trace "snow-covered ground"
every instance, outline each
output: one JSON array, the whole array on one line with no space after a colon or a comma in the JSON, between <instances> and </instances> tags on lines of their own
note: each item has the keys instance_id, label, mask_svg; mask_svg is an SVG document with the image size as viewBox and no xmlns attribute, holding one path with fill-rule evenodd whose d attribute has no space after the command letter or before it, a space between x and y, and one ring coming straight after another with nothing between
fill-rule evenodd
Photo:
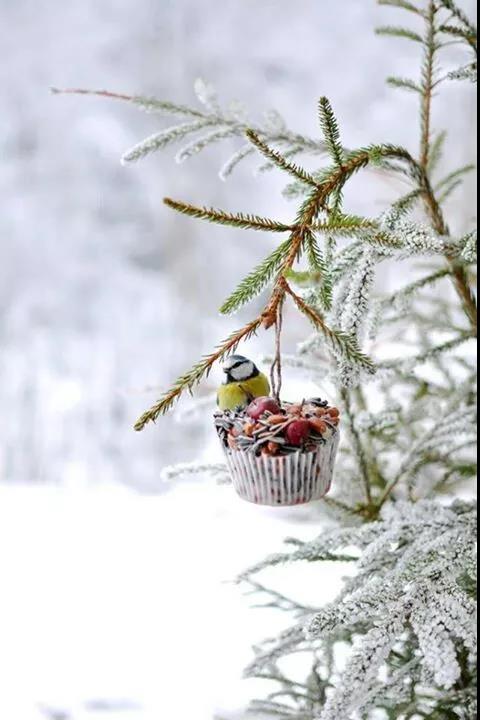
<instances>
[{"instance_id":1,"label":"snow-covered ground","mask_svg":"<svg viewBox=\"0 0 480 720\"><path fill-rule=\"evenodd\" d=\"M238 717L243 706L261 689L255 681L241 681L241 673L251 656L249 646L276 630L285 619L270 611L250 609L253 601L231 582L237 573L269 552L277 551L286 535L309 537L318 531L312 506L289 511L285 509L264 509L239 501L231 487L199 483L181 485L153 499L117 485L78 490L55 487L0 486L0 719L5 720L110 720L212 720L216 713L225 720ZM288 571L289 592L293 581L308 601L307 568L297 567ZM325 599L334 594L337 584L327 567L324 574ZM275 570L279 589L283 571ZM319 593L316 582L310 600Z\"/></svg>"}]
</instances>

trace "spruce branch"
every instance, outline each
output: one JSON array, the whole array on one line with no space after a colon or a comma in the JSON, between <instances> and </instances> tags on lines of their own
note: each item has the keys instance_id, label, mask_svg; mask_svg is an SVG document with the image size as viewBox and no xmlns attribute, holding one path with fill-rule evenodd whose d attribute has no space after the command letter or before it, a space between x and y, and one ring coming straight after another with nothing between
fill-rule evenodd
<instances>
[{"instance_id":1,"label":"spruce branch","mask_svg":"<svg viewBox=\"0 0 480 720\"><path fill-rule=\"evenodd\" d=\"M314 223L310 226L310 230L324 234L331 234L340 237L354 237L367 230L373 230L378 229L379 225L377 221L352 215L337 215L331 218L327 223Z\"/></svg>"},{"instance_id":2,"label":"spruce branch","mask_svg":"<svg viewBox=\"0 0 480 720\"><path fill-rule=\"evenodd\" d=\"M449 268L443 268L435 272L411 283L387 297L382 302L382 306L386 309L393 306L401 305L401 303L413 297L418 292L426 287L430 287L443 279L449 277L450 273Z\"/></svg>"},{"instance_id":3,"label":"spruce branch","mask_svg":"<svg viewBox=\"0 0 480 720\"><path fill-rule=\"evenodd\" d=\"M403 215L410 211L414 207L416 202L422 197L422 192L420 188L418 188L408 193L393 203L392 207L395 214Z\"/></svg>"},{"instance_id":4,"label":"spruce branch","mask_svg":"<svg viewBox=\"0 0 480 720\"><path fill-rule=\"evenodd\" d=\"M422 92L421 87L414 81L410 79L392 76L387 78L387 84L392 87L400 89L404 89L411 92L420 93Z\"/></svg>"},{"instance_id":5,"label":"spruce branch","mask_svg":"<svg viewBox=\"0 0 480 720\"><path fill-rule=\"evenodd\" d=\"M258 167L257 167L254 173L256 177L257 176L264 174L273 170L278 166L275 162L267 161ZM295 146L287 150L282 151L282 157L286 160L290 160L295 157L299 155L304 150L299 146ZM301 183L302 187L304 188L306 184ZM255 151L255 145L252 149Z\"/></svg>"},{"instance_id":6,"label":"spruce branch","mask_svg":"<svg viewBox=\"0 0 480 720\"><path fill-rule=\"evenodd\" d=\"M391 26L383 26L376 29L376 34L380 36L386 36L407 39L418 43L423 44L423 38L417 33L407 28Z\"/></svg>"},{"instance_id":7,"label":"spruce branch","mask_svg":"<svg viewBox=\"0 0 480 720\"><path fill-rule=\"evenodd\" d=\"M456 180L451 183L439 194L438 198L438 202L440 206L444 205L447 199L458 189L464 184L461 180Z\"/></svg>"},{"instance_id":8,"label":"spruce branch","mask_svg":"<svg viewBox=\"0 0 480 720\"><path fill-rule=\"evenodd\" d=\"M389 369L397 371L401 374L411 374L411 367L419 367L430 361L438 359L475 339L470 332L463 332L454 338L441 344L430 347L423 352L408 358L403 357L383 362L378 365L379 370Z\"/></svg>"},{"instance_id":9,"label":"spruce branch","mask_svg":"<svg viewBox=\"0 0 480 720\"><path fill-rule=\"evenodd\" d=\"M318 181L318 185L321 189L319 200L323 203L337 191L339 191L352 176L369 165L377 166L383 168L385 161L396 160L404 164L409 176L420 181L422 174L421 168L412 156L406 149L399 146L387 144L366 146L347 153L343 165L339 168L335 166L325 169Z\"/></svg>"},{"instance_id":10,"label":"spruce branch","mask_svg":"<svg viewBox=\"0 0 480 720\"><path fill-rule=\"evenodd\" d=\"M476 32L473 33L469 30L454 25L444 24L439 27L439 32L443 33L458 39L465 41L473 50L477 55L477 36Z\"/></svg>"},{"instance_id":11,"label":"spruce branch","mask_svg":"<svg viewBox=\"0 0 480 720\"><path fill-rule=\"evenodd\" d=\"M302 168L289 162L279 151L273 149L263 140L259 136L254 130L250 129L246 131L246 136L255 147L260 151L262 155L279 168L290 174L301 182L316 188L318 185L314 178Z\"/></svg>"},{"instance_id":12,"label":"spruce branch","mask_svg":"<svg viewBox=\"0 0 480 720\"><path fill-rule=\"evenodd\" d=\"M164 467L161 472L161 479L166 482L182 479L194 475L210 474L216 477L218 483L220 478L228 476L228 469L226 463L199 462L195 462L181 463L171 466Z\"/></svg>"},{"instance_id":13,"label":"spruce branch","mask_svg":"<svg viewBox=\"0 0 480 720\"><path fill-rule=\"evenodd\" d=\"M175 157L176 164L181 164L199 153L212 144L222 140L234 137L237 135L237 129L230 127L220 127L220 128L203 136L196 138L179 150Z\"/></svg>"},{"instance_id":14,"label":"spruce branch","mask_svg":"<svg viewBox=\"0 0 480 720\"><path fill-rule=\"evenodd\" d=\"M310 272L314 275L316 274L320 279L320 296L323 307L327 310L331 310L332 302L333 283L330 270L327 266L323 255L316 239L312 233L308 233L306 237L306 251Z\"/></svg>"},{"instance_id":15,"label":"spruce branch","mask_svg":"<svg viewBox=\"0 0 480 720\"><path fill-rule=\"evenodd\" d=\"M477 62L475 61L448 73L448 79L453 80L467 80L473 83L477 83L478 77L478 71Z\"/></svg>"},{"instance_id":16,"label":"spruce branch","mask_svg":"<svg viewBox=\"0 0 480 720\"><path fill-rule=\"evenodd\" d=\"M434 86L435 57L437 51L436 38L437 34L435 22L436 18L437 8L434 0L429 0L428 11L426 18L426 35L424 43L425 48L422 72L422 81L421 90L422 94L421 117L421 141L420 164L423 169L427 172L429 163L430 151L431 127L431 109Z\"/></svg>"},{"instance_id":17,"label":"spruce branch","mask_svg":"<svg viewBox=\"0 0 480 720\"><path fill-rule=\"evenodd\" d=\"M205 114L189 107L157 99L157 98L111 92L106 90L94 90L79 88L61 88L51 87L49 91L53 94L68 94L103 97L102 98L118 100L132 104L148 112L194 118L201 119L205 119Z\"/></svg>"},{"instance_id":18,"label":"spruce branch","mask_svg":"<svg viewBox=\"0 0 480 720\"><path fill-rule=\"evenodd\" d=\"M435 187L435 192L439 192L443 190L454 182L460 179L465 175L471 172L476 170L476 165L472 164L467 164L450 173L441 180Z\"/></svg>"},{"instance_id":19,"label":"spruce branch","mask_svg":"<svg viewBox=\"0 0 480 720\"><path fill-rule=\"evenodd\" d=\"M438 133L433 141L432 141L430 149L430 155L427 170L429 175L432 175L438 166L442 157L445 144L447 137L447 133L444 131Z\"/></svg>"},{"instance_id":20,"label":"spruce branch","mask_svg":"<svg viewBox=\"0 0 480 720\"><path fill-rule=\"evenodd\" d=\"M340 140L340 133L337 121L330 102L327 97L322 97L319 102L319 116L320 124L324 137L326 147L335 164L340 168L343 166L344 156L344 152Z\"/></svg>"},{"instance_id":21,"label":"spruce branch","mask_svg":"<svg viewBox=\"0 0 480 720\"><path fill-rule=\"evenodd\" d=\"M423 11L410 2L408 2L405 0L378 0L378 4L382 6L389 6L398 8L406 10L421 16L424 16Z\"/></svg>"},{"instance_id":22,"label":"spruce branch","mask_svg":"<svg viewBox=\"0 0 480 720\"><path fill-rule=\"evenodd\" d=\"M154 422L162 415L168 412L185 391L191 391L203 378L209 374L214 364L234 352L241 342L247 340L256 333L261 324L261 319L257 318L239 330L235 332L212 353L201 360L194 367L178 378L172 387L147 411L138 419L134 426L135 431L141 431L150 422Z\"/></svg>"},{"instance_id":23,"label":"spruce branch","mask_svg":"<svg viewBox=\"0 0 480 720\"><path fill-rule=\"evenodd\" d=\"M375 366L372 360L361 351L355 339L349 334L337 329L330 328L319 312L310 306L299 296L294 292L284 279L284 284L285 292L291 297L298 308L307 318L311 323L324 337L331 349L347 361L371 374L375 373Z\"/></svg>"},{"instance_id":24,"label":"spruce branch","mask_svg":"<svg viewBox=\"0 0 480 720\"><path fill-rule=\"evenodd\" d=\"M429 167L431 156L431 121L433 92L435 83L435 59L438 48L436 41L437 30L436 25L437 6L433 0L429 0L428 11L425 16L426 30L424 56L422 74L421 127L420 159L417 165L419 185L427 213L431 220L434 230L441 236L447 236L449 231L442 212L441 207L432 187L429 174ZM447 251L446 258L452 273L453 282L473 331L477 333L477 304L465 271L455 263L455 259Z\"/></svg>"},{"instance_id":25,"label":"spruce branch","mask_svg":"<svg viewBox=\"0 0 480 720\"><path fill-rule=\"evenodd\" d=\"M456 3L452 0L439 0L440 5L452 13L452 16L462 24L464 28L468 30L470 34L476 36L477 32L477 28L470 20L464 11L460 9Z\"/></svg>"},{"instance_id":26,"label":"spruce branch","mask_svg":"<svg viewBox=\"0 0 480 720\"><path fill-rule=\"evenodd\" d=\"M122 164L138 161L146 156L181 140L190 134L195 133L203 129L212 123L207 120L202 119L193 122L189 122L174 126L152 135L143 140L132 147L122 156L121 160Z\"/></svg>"},{"instance_id":27,"label":"spruce branch","mask_svg":"<svg viewBox=\"0 0 480 720\"><path fill-rule=\"evenodd\" d=\"M417 367L431 360L451 352L461 346L472 341L474 338L470 332L464 332L457 337L445 342L427 349L425 352L419 354L412 359L408 358L408 362L413 362Z\"/></svg>"},{"instance_id":28,"label":"spruce branch","mask_svg":"<svg viewBox=\"0 0 480 720\"><path fill-rule=\"evenodd\" d=\"M363 445L362 440L355 424L353 411L351 391L343 387L341 394L343 404L345 412L349 430L363 483L364 487L365 497L368 506L372 505L372 486L369 468L369 464L365 447Z\"/></svg>"},{"instance_id":29,"label":"spruce branch","mask_svg":"<svg viewBox=\"0 0 480 720\"><path fill-rule=\"evenodd\" d=\"M377 507L379 511L402 482L410 481L424 461L425 453L435 449L439 445L444 449L448 438L465 434L466 425L470 423L471 433L475 435L476 423L476 406L469 411L464 412L466 424L463 417L459 417L457 407L452 412L437 419L433 427L424 432L416 441L401 464L397 473L384 490L378 501ZM452 349L454 341L452 341L449 349Z\"/></svg>"},{"instance_id":30,"label":"spruce branch","mask_svg":"<svg viewBox=\"0 0 480 720\"><path fill-rule=\"evenodd\" d=\"M245 158L250 156L255 153L255 148L249 144L243 146L230 157L225 163L222 167L219 173L219 176L222 181L226 181L232 174L236 168Z\"/></svg>"},{"instance_id":31,"label":"spruce branch","mask_svg":"<svg viewBox=\"0 0 480 720\"><path fill-rule=\"evenodd\" d=\"M346 563L359 561L357 556L351 554L343 553L331 552L322 548L309 548L308 555L300 545L298 550L292 552L280 553L276 553L269 556L262 561L251 566L242 572L236 579L237 583L252 582L252 577L260 573L266 569L292 562L304 561L311 562L344 562ZM297 546L296 539L293 546Z\"/></svg>"},{"instance_id":32,"label":"spruce branch","mask_svg":"<svg viewBox=\"0 0 480 720\"><path fill-rule=\"evenodd\" d=\"M247 124L244 112L233 107L223 111L210 87L203 83L195 83L196 93L203 107L198 109L154 98L107 91L78 88L51 88L52 94L67 94L98 97L123 101L151 113L182 118L185 122L154 134L125 153L123 162L128 162L130 153L133 153L132 160L140 159L136 152L137 146L141 153L143 144L151 147L145 153L154 152L168 146L164 142L165 133L174 141L194 135L206 127L216 128L208 135L188 143L186 148L178 153L181 162L207 147L230 137L244 138L245 132L251 127L267 142L277 144L282 147L287 156L295 147L295 154L307 151L314 155L322 154L325 150L322 142L288 130L281 118L272 121L272 113L267 115L264 122L257 125ZM238 165L245 158L255 152L253 147L249 153L242 147L227 162L220 172L222 179L226 178ZM190 123L192 127L190 132L185 132L185 126ZM177 137L175 131L178 127Z\"/></svg>"},{"instance_id":33,"label":"spruce branch","mask_svg":"<svg viewBox=\"0 0 480 720\"><path fill-rule=\"evenodd\" d=\"M270 328L276 321L279 309L284 298L287 285L284 278L285 274L292 268L305 246L312 225L321 210L327 211L329 197L344 185L347 179L371 162L380 162L382 157L388 157L392 156L415 163L405 149L387 145L385 146L374 146L354 152L349 154L342 166L329 169L323 174L322 179L315 187L303 203L297 215L298 228L292 232L290 252L280 269L269 304L263 314L263 324L266 329Z\"/></svg>"},{"instance_id":34,"label":"spruce branch","mask_svg":"<svg viewBox=\"0 0 480 720\"><path fill-rule=\"evenodd\" d=\"M296 226L288 225L266 218L254 215L239 213L232 214L218 209L197 207L180 201L176 201L170 198L165 198L163 203L170 208L187 216L208 221L217 224L251 230L271 232L291 232Z\"/></svg>"},{"instance_id":35,"label":"spruce branch","mask_svg":"<svg viewBox=\"0 0 480 720\"><path fill-rule=\"evenodd\" d=\"M290 251L291 245L290 238L277 248L264 260L246 277L242 281L220 308L221 313L227 315L235 312L250 301L261 292L272 279L284 262Z\"/></svg>"},{"instance_id":36,"label":"spruce branch","mask_svg":"<svg viewBox=\"0 0 480 720\"><path fill-rule=\"evenodd\" d=\"M217 351L200 362L190 371L180 378L161 400L142 416L134 427L141 431L147 422L156 420L158 416L168 411L184 391L192 388L208 373L215 362L234 350L242 340L254 333L262 323L267 330L275 323L286 293L290 294L297 306L309 319L325 338L332 349L351 363L371 373L375 371L373 362L361 352L355 340L346 333L329 328L324 319L291 290L283 274L292 267L303 248L309 233L309 227L314 221L321 208L325 206L329 196L352 175L370 162L378 162L382 157L393 155L402 159L410 159L409 154L402 149L391 146L376 146L349 154L343 166L329 173L322 184L317 184L314 180L314 189L303 205L298 215L300 227L295 226L285 247L288 252L281 264L269 303L260 317L232 336ZM168 201L169 205L187 214L211 220L213 212L173 201ZM251 132L252 143L264 148L269 157L278 159L280 165L285 169L284 164L290 164L273 151ZM250 292L252 287L244 286L241 292ZM303 176L304 171L295 172L297 179ZM229 307L234 307L234 300L230 299ZM241 301L242 296L237 295L236 302ZM227 216L229 223L234 216ZM267 274L272 269L270 264Z\"/></svg>"},{"instance_id":37,"label":"spruce branch","mask_svg":"<svg viewBox=\"0 0 480 720\"><path fill-rule=\"evenodd\" d=\"M453 283L462 305L463 309L475 336L477 333L477 305L476 298L470 284L469 278L464 267L460 266L457 261L454 253L446 251L445 256L452 275ZM441 207L432 187L427 173L424 173L422 195L426 211L430 218L434 229L440 236L449 236L449 230L444 218Z\"/></svg>"}]
</instances>

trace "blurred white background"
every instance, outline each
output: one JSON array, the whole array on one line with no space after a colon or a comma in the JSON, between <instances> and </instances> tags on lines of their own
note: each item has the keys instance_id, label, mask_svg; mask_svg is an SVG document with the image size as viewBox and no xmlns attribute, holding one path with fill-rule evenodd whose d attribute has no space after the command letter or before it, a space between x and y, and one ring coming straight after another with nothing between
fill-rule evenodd
<instances>
[{"instance_id":1,"label":"blurred white background","mask_svg":"<svg viewBox=\"0 0 480 720\"><path fill-rule=\"evenodd\" d=\"M156 96L187 104L195 101L191 87L199 75L215 84L222 100L244 100L254 119L270 108L281 110L291 128L317 136L316 101L321 93L332 98L348 146L388 141L416 149L418 141L412 97L386 88L384 76L418 74L418 58L412 45L374 37L374 25L395 22L395 12L377 7L374 0L201 0L84 0L80 2L0 0L1 86L0 347L0 720L111 718L168 720L234 718L255 690L238 680L252 642L264 635L270 619L250 610L237 589L222 584L249 563L276 549L285 534L315 532L311 507L292 514L243 506L227 488L191 484L165 491L159 478L162 466L214 453L209 413L199 425L177 424L169 417L138 435L130 429L137 415L182 371L242 321L218 317L217 308L235 282L263 255L273 241L266 237L206 225L177 216L161 205L163 195L209 205L287 218L292 211L279 194L283 179L272 173L255 179L247 164L225 185L216 171L239 141L200 155L185 166L175 166L170 153L156 155L135 166L121 167L118 159L126 148L162 126L162 120L105 100L49 95L48 86L94 87ZM459 166L473 155L473 91L452 83L436 104L436 124L449 129L448 151ZM356 212L377 212L399 189L362 175L347 197ZM473 216L474 188L449 208L455 229L462 230ZM287 340L291 350L304 327L292 318ZM263 336L249 348L250 355L270 350L271 339ZM466 0L461 4L472 14L475 3Z\"/></svg>"}]
</instances>

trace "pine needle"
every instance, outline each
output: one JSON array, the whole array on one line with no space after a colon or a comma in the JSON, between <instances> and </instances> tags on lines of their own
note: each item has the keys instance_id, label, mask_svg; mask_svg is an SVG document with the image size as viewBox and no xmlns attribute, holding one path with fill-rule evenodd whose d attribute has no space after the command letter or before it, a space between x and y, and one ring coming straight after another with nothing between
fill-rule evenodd
<instances>
[{"instance_id":1,"label":"pine needle","mask_svg":"<svg viewBox=\"0 0 480 720\"><path fill-rule=\"evenodd\" d=\"M404 0L378 0L378 4L382 6L389 6L398 8L406 10L419 15L423 16L423 12L417 7L411 3Z\"/></svg>"},{"instance_id":2,"label":"pine needle","mask_svg":"<svg viewBox=\"0 0 480 720\"><path fill-rule=\"evenodd\" d=\"M279 168L285 171L300 181L317 189L318 184L310 174L300 167L291 163L276 150L272 149L268 144L261 139L255 131L251 130L246 130L246 136L250 141L265 157Z\"/></svg>"},{"instance_id":3,"label":"pine needle","mask_svg":"<svg viewBox=\"0 0 480 720\"><path fill-rule=\"evenodd\" d=\"M193 140L180 150L175 157L176 164L181 164L192 157L198 154L209 146L218 142L238 135L238 131L236 127L221 128L199 138Z\"/></svg>"},{"instance_id":4,"label":"pine needle","mask_svg":"<svg viewBox=\"0 0 480 720\"><path fill-rule=\"evenodd\" d=\"M317 275L321 278L320 289L320 296L322 304L325 310L330 310L332 305L333 280L315 236L311 232L306 236L306 254L310 272Z\"/></svg>"},{"instance_id":5,"label":"pine needle","mask_svg":"<svg viewBox=\"0 0 480 720\"><path fill-rule=\"evenodd\" d=\"M448 268L443 268L431 274L413 282L385 298L382 304L385 309L391 308L406 300L411 298L422 289L429 287L450 276L450 272Z\"/></svg>"},{"instance_id":6,"label":"pine needle","mask_svg":"<svg viewBox=\"0 0 480 720\"><path fill-rule=\"evenodd\" d=\"M455 180L446 187L442 193L438 195L438 201L439 205L443 205L446 201L457 189L461 188L463 184L462 180Z\"/></svg>"},{"instance_id":7,"label":"pine needle","mask_svg":"<svg viewBox=\"0 0 480 720\"><path fill-rule=\"evenodd\" d=\"M440 162L442 157L445 144L447 137L446 130L438 133L432 143L431 142L430 155L428 165L428 173L431 175L437 168Z\"/></svg>"},{"instance_id":8,"label":"pine needle","mask_svg":"<svg viewBox=\"0 0 480 720\"><path fill-rule=\"evenodd\" d=\"M417 93L421 93L421 89L419 85L414 81L410 79L391 76L387 78L387 84L395 88L402 89Z\"/></svg>"},{"instance_id":9,"label":"pine needle","mask_svg":"<svg viewBox=\"0 0 480 720\"><path fill-rule=\"evenodd\" d=\"M351 215L344 215L340 214L328 222L324 223L315 223L310 226L311 231L334 235L340 237L354 237L367 230L372 230L378 228L378 222L369 219Z\"/></svg>"},{"instance_id":10,"label":"pine needle","mask_svg":"<svg viewBox=\"0 0 480 720\"><path fill-rule=\"evenodd\" d=\"M438 192L442 190L446 187L450 185L454 182L460 180L465 175L477 169L475 164L467 164L450 173L441 180L435 187L435 191Z\"/></svg>"},{"instance_id":11,"label":"pine needle","mask_svg":"<svg viewBox=\"0 0 480 720\"><path fill-rule=\"evenodd\" d=\"M379 365L379 369L384 369L389 368L402 370L402 366L409 365L417 367L443 355L451 352L461 346L472 341L474 338L470 332L465 332L459 336L443 343L429 348L425 351L413 357L407 358L404 357L384 362Z\"/></svg>"},{"instance_id":12,"label":"pine needle","mask_svg":"<svg viewBox=\"0 0 480 720\"><path fill-rule=\"evenodd\" d=\"M170 208L190 217L205 220L214 223L227 226L258 231L277 232L290 232L295 229L294 225L288 225L266 218L254 215L239 213L232 214L224 211L211 208L202 208L168 198L164 198L164 203Z\"/></svg>"},{"instance_id":13,"label":"pine needle","mask_svg":"<svg viewBox=\"0 0 480 720\"><path fill-rule=\"evenodd\" d=\"M417 33L407 28L390 26L384 26L376 29L376 34L380 36L386 36L399 38L403 39L407 39L418 43L423 44L423 38Z\"/></svg>"},{"instance_id":14,"label":"pine needle","mask_svg":"<svg viewBox=\"0 0 480 720\"><path fill-rule=\"evenodd\" d=\"M340 133L337 121L328 98L322 97L319 102L319 114L320 124L324 137L326 147L334 162L338 167L342 167L344 159L344 152L340 140Z\"/></svg>"},{"instance_id":15,"label":"pine needle","mask_svg":"<svg viewBox=\"0 0 480 720\"><path fill-rule=\"evenodd\" d=\"M245 158L254 154L255 150L250 144L245 145L227 160L219 172L219 176L221 180L226 181L232 174L237 167Z\"/></svg>"},{"instance_id":16,"label":"pine needle","mask_svg":"<svg viewBox=\"0 0 480 720\"><path fill-rule=\"evenodd\" d=\"M196 133L213 123L205 119L196 121L180 124L151 135L135 145L126 152L122 157L122 163L124 164L137 161L172 144L181 140L192 133Z\"/></svg>"}]
</instances>

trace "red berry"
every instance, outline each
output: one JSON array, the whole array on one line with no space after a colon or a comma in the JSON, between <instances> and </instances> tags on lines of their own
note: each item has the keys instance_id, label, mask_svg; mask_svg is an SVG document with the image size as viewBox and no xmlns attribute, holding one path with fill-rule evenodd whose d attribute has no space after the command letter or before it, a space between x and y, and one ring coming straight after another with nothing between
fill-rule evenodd
<instances>
[{"instance_id":1,"label":"red berry","mask_svg":"<svg viewBox=\"0 0 480 720\"><path fill-rule=\"evenodd\" d=\"M323 435L327 430L327 425L324 421L319 418L316 417L309 420L311 428L318 433Z\"/></svg>"},{"instance_id":2,"label":"red berry","mask_svg":"<svg viewBox=\"0 0 480 720\"><path fill-rule=\"evenodd\" d=\"M300 445L308 438L310 431L310 424L308 420L304 419L299 419L292 422L286 429L286 436L289 443L293 445Z\"/></svg>"},{"instance_id":3,"label":"red berry","mask_svg":"<svg viewBox=\"0 0 480 720\"><path fill-rule=\"evenodd\" d=\"M281 408L275 399L268 397L258 397L251 402L246 411L247 415L256 421L267 411L274 414L278 414L281 412Z\"/></svg>"}]
</instances>

